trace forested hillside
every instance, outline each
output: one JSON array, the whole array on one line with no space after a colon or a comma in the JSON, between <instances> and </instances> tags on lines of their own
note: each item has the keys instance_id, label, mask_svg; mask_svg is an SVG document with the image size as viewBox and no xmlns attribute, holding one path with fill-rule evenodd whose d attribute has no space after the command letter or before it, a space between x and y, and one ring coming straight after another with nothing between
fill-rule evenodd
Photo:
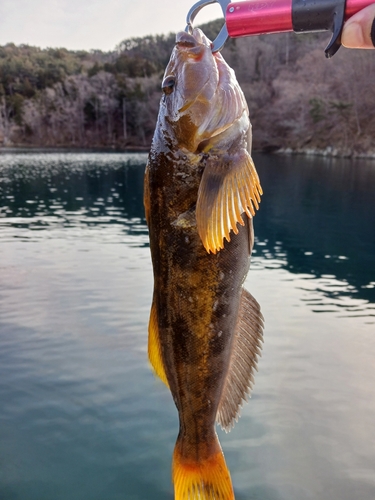
<instances>
[{"instance_id":1,"label":"forested hillside","mask_svg":"<svg viewBox=\"0 0 375 500\"><path fill-rule=\"evenodd\" d=\"M0 48L0 146L18 145L86 147L149 147L152 136L159 104L161 79L174 44L174 34L126 39L111 53L47 49L9 44ZM323 53L329 34L307 35L282 34L229 40L223 50L223 56L234 69L248 101L253 129L253 145L256 150L270 151L290 148L294 150L318 149L341 154L361 154L375 152L375 54L371 51L351 51L341 48L331 61L326 59ZM218 32L221 20L202 26L204 32L212 38Z\"/></svg>"}]
</instances>

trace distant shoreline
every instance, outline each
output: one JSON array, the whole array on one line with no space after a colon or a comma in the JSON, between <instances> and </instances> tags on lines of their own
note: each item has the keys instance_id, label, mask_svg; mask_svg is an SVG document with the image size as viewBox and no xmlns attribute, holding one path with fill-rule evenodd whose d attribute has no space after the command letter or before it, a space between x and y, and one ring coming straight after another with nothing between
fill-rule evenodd
<instances>
[{"instance_id":1,"label":"distant shoreline","mask_svg":"<svg viewBox=\"0 0 375 500\"><path fill-rule=\"evenodd\" d=\"M363 152L360 153L351 151L343 152L334 148L329 147L325 149L305 148L299 149L294 150L290 148L283 148L276 151L272 154L291 155L320 156L334 158L342 158L375 159L375 151Z\"/></svg>"},{"instance_id":2,"label":"distant shoreline","mask_svg":"<svg viewBox=\"0 0 375 500\"><path fill-rule=\"evenodd\" d=\"M97 146L83 147L78 146L74 147L70 146L46 146L24 145L16 145L12 146L0 146L0 154L26 152L51 152L99 153L148 153L151 146L138 146L120 147L116 146L110 147ZM285 148L274 149L273 151L259 149L255 149L251 152L258 154L273 155L290 155L313 156L320 156L330 158L365 159L375 160L375 151L363 152L358 152L348 151L344 152L332 147L323 149L313 148L303 148L299 149Z\"/></svg>"},{"instance_id":3,"label":"distant shoreline","mask_svg":"<svg viewBox=\"0 0 375 500\"><path fill-rule=\"evenodd\" d=\"M67 146L46 146L24 145L17 145L13 146L0 146L0 154L6 153L21 152L62 152L99 153L103 152L104 153L148 153L150 149L149 147L139 146L140 147L133 146L124 148L120 147L97 147L93 146L87 147L83 147L77 146L78 147Z\"/></svg>"}]
</instances>

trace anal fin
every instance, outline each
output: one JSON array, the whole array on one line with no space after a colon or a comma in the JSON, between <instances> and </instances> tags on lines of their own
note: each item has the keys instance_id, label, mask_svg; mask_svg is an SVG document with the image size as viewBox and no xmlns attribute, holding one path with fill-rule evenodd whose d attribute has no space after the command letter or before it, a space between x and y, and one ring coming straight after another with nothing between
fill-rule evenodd
<instances>
[{"instance_id":1,"label":"anal fin","mask_svg":"<svg viewBox=\"0 0 375 500\"><path fill-rule=\"evenodd\" d=\"M148 331L148 354L149 360L156 375L169 387L168 381L165 373L164 366L162 359L160 341L159 330L158 326L157 313L155 302L153 301L150 315Z\"/></svg>"},{"instance_id":2,"label":"anal fin","mask_svg":"<svg viewBox=\"0 0 375 500\"><path fill-rule=\"evenodd\" d=\"M261 313L259 305L249 292L243 289L241 300L238 320L232 346L232 353L227 375L219 405L216 420L227 433L238 419L242 405L250 394L253 384L253 374L257 367L258 356L261 356L261 344L263 340L263 317Z\"/></svg>"}]
</instances>

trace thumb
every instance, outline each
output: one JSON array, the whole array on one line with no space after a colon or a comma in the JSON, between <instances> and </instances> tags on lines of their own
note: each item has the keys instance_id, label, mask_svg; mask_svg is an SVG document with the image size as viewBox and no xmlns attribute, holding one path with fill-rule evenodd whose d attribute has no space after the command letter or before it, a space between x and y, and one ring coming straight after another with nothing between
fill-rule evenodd
<instances>
[{"instance_id":1,"label":"thumb","mask_svg":"<svg viewBox=\"0 0 375 500\"><path fill-rule=\"evenodd\" d=\"M365 8L354 15L345 23L342 32L341 43L348 48L375 48L375 3Z\"/></svg>"}]
</instances>

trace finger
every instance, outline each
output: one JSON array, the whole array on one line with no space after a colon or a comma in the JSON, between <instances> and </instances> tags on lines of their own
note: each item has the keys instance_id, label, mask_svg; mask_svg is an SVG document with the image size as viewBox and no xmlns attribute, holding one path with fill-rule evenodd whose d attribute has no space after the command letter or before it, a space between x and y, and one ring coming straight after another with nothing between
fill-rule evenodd
<instances>
[{"instance_id":1,"label":"finger","mask_svg":"<svg viewBox=\"0 0 375 500\"><path fill-rule=\"evenodd\" d=\"M375 44L375 4L373 4L360 11L349 19L344 25L342 33L341 42L345 47L352 48L374 48Z\"/></svg>"}]
</instances>

